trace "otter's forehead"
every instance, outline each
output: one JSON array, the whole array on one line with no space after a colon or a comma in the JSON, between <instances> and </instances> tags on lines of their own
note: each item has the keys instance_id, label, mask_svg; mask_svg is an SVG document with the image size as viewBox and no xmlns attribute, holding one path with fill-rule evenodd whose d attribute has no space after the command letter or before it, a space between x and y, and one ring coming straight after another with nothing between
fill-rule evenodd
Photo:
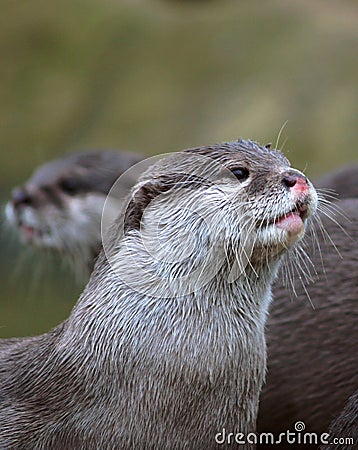
<instances>
[{"instance_id":1,"label":"otter's forehead","mask_svg":"<svg viewBox=\"0 0 358 450\"><path fill-rule=\"evenodd\" d=\"M88 182L92 181L91 180L90 176L92 172L98 172L112 169L118 166L117 156L114 152L96 151L85 151L71 154L44 164L37 169L33 174L30 181L34 184L41 185L51 184L55 180L63 177L67 177L76 174L77 176L88 177Z\"/></svg>"},{"instance_id":2,"label":"otter's forehead","mask_svg":"<svg viewBox=\"0 0 358 450\"><path fill-rule=\"evenodd\" d=\"M194 174L202 176L206 168L211 173L216 170L221 170L220 166L232 170L239 168L247 168L253 176L259 177L273 172L282 173L282 171L290 167L290 163L280 151L270 149L260 145L253 141L249 141L241 140L202 147L188 149L175 153L171 154L149 167L139 179L140 183L146 182L152 179L163 177L175 179L177 174L181 174L181 182L183 174ZM207 162L211 160L214 164L214 166ZM197 168L201 165L201 169Z\"/></svg>"},{"instance_id":3,"label":"otter's forehead","mask_svg":"<svg viewBox=\"0 0 358 450\"><path fill-rule=\"evenodd\" d=\"M61 160L57 160L46 163L41 166L35 170L29 181L31 184L35 184L40 186L42 185L51 184L54 180L54 179L59 177L68 171L70 167L71 167L66 159Z\"/></svg>"},{"instance_id":4,"label":"otter's forehead","mask_svg":"<svg viewBox=\"0 0 358 450\"><path fill-rule=\"evenodd\" d=\"M290 166L290 163L284 155L280 151L267 148L260 145L253 141L241 140L234 142L229 142L206 147L201 147L185 150L186 152L203 155L209 157L230 168L236 165L241 165L253 169L281 167L284 166Z\"/></svg>"}]
</instances>

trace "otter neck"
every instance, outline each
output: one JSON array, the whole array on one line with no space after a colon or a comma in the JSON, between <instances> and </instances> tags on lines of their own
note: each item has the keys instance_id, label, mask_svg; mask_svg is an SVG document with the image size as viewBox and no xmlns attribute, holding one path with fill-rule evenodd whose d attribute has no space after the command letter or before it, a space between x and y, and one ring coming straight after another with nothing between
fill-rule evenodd
<instances>
[{"instance_id":1,"label":"otter neck","mask_svg":"<svg viewBox=\"0 0 358 450\"><path fill-rule=\"evenodd\" d=\"M107 348L103 355L105 359L103 363L108 363L108 354L112 354L114 358L109 360L117 361L131 342L124 342L130 335L145 342L146 333L159 336L157 355L166 358L164 349L179 349L185 341L188 348L184 354L190 361L200 340L202 347L203 363L208 367L219 362L225 352L229 354L234 350L240 353L240 359L244 353L248 354L259 344L259 352L264 360L265 356L264 327L267 313L271 298L271 284L277 270L278 262L268 268L256 268L245 273L232 282L228 281L230 267L224 267L206 285L194 292L177 296L173 298L148 296L130 288L120 280L102 254L88 285L67 323L67 328L76 328L76 333L70 333L71 338L77 337L81 346L90 340L84 338L89 332L98 336ZM120 259L128 271L128 260ZM123 326L128 332L123 337ZM148 347L143 343L141 349ZM166 346L172 340L172 346ZM173 329L177 335L171 334ZM165 335L166 343L162 342ZM256 282L252 284L252 277Z\"/></svg>"},{"instance_id":2,"label":"otter neck","mask_svg":"<svg viewBox=\"0 0 358 450\"><path fill-rule=\"evenodd\" d=\"M220 399L221 416L225 417L224 411L232 410L234 404L239 405L236 416L219 425L234 431L247 432L254 431L258 407L258 399L264 379L266 364L266 352L264 329L267 309L271 298L270 286L271 278L269 271L254 274L262 277L262 287L255 291L248 289L251 280L240 278L229 284L221 272L201 289L193 293L174 298L157 298L138 294L119 281L117 275L107 266L102 255L87 288L66 324L60 345L76 353L71 356L83 370L83 377L87 380L86 384L106 396L108 392L108 375L110 374L112 386L120 388L123 379L131 379L132 383L140 385L144 382L157 385L158 392L166 392L174 404L199 404L205 397L205 408L218 408L218 395ZM144 407L149 407L152 399L147 399ZM83 364L78 364L78 358L86 359ZM183 392L184 386L192 386L187 392ZM96 383L91 382L91 377L96 377ZM155 414L154 410L147 414Z\"/></svg>"}]
</instances>

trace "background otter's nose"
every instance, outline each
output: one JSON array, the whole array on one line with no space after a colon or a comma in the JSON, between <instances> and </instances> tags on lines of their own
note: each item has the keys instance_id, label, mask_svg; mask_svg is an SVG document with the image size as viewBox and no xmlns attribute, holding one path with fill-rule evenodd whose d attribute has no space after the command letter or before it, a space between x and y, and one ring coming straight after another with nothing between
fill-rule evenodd
<instances>
[{"instance_id":1,"label":"background otter's nose","mask_svg":"<svg viewBox=\"0 0 358 450\"><path fill-rule=\"evenodd\" d=\"M11 198L12 203L14 207L17 207L30 204L32 200L30 194L23 188L17 188L13 190Z\"/></svg>"},{"instance_id":2,"label":"background otter's nose","mask_svg":"<svg viewBox=\"0 0 358 450\"><path fill-rule=\"evenodd\" d=\"M295 186L296 184L302 188L307 188L308 186L308 182L307 178L303 175L299 173L293 172L287 172L283 174L282 182L287 188L291 188Z\"/></svg>"}]
</instances>

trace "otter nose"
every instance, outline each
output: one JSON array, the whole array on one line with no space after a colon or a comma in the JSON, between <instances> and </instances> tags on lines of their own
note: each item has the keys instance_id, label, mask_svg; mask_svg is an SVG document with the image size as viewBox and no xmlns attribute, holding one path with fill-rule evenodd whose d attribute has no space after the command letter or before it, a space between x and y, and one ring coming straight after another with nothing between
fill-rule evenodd
<instances>
[{"instance_id":1,"label":"otter nose","mask_svg":"<svg viewBox=\"0 0 358 450\"><path fill-rule=\"evenodd\" d=\"M282 183L284 183L282 184L288 188L292 188L297 185L301 187L302 188L307 188L308 182L307 178L303 175L299 173L293 172L287 172L283 174Z\"/></svg>"},{"instance_id":2,"label":"otter nose","mask_svg":"<svg viewBox=\"0 0 358 450\"><path fill-rule=\"evenodd\" d=\"M17 207L25 205L29 205L31 202L31 197L29 193L23 188L17 188L13 190L11 198L14 207Z\"/></svg>"}]
</instances>

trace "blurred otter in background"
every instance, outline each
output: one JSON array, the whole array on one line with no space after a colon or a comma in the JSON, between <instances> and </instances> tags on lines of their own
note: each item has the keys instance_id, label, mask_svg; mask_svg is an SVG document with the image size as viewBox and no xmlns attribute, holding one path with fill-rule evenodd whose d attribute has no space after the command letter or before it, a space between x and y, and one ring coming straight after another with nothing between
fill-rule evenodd
<instances>
[{"instance_id":1,"label":"blurred otter in background","mask_svg":"<svg viewBox=\"0 0 358 450\"><path fill-rule=\"evenodd\" d=\"M105 200L109 191L114 183L127 169L141 160L143 156L136 153L121 151L92 150L74 153L44 164L37 168L29 180L21 186L15 188L5 208L5 213L8 223L17 230L21 241L39 249L58 253L70 260L77 275L85 273L87 277L93 268L94 259L99 253L101 246L101 216ZM113 207L119 210L121 203L120 197Z\"/></svg>"},{"instance_id":2,"label":"blurred otter in background","mask_svg":"<svg viewBox=\"0 0 358 450\"><path fill-rule=\"evenodd\" d=\"M338 203L341 213L337 213L335 220L323 219L323 224L334 245L324 242L326 238L317 227L316 234L321 252L313 240L309 250L316 273L313 284L296 286L297 297L291 301L289 291L281 281L274 288L274 296L267 327L268 357L268 370L267 381L261 396L258 424L258 430L278 434L288 429L293 431L295 422L304 421L307 432L325 433L332 419L340 414L348 398L358 386L356 370L358 363L356 347L357 339L356 329L358 288L358 199L350 199ZM133 164L140 160L140 156L126 153L108 152L83 152L41 166L23 187L15 189L6 209L8 221L18 228L23 240L41 248L51 248L73 259L81 258L90 270L100 247L100 218L105 197L117 177ZM358 164L338 170L319 179L316 185L329 195L336 192L337 198L358 197ZM337 435L339 427L348 428L342 421L348 417L342 413L341 417L334 422L332 428ZM351 415L346 421L358 420ZM350 405L356 401L353 395ZM347 411L355 411L351 406ZM309 303L308 295L314 307Z\"/></svg>"}]
</instances>

